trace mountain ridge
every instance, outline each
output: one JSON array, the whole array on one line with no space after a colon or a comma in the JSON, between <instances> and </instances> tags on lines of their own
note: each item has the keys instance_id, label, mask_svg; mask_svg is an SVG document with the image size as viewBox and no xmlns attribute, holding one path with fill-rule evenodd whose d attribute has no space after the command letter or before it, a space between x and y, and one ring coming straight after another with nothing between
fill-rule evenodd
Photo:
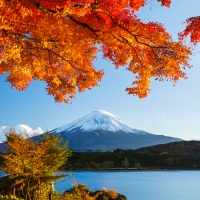
<instances>
[{"instance_id":1,"label":"mountain ridge","mask_svg":"<svg viewBox=\"0 0 200 200\"><path fill-rule=\"evenodd\" d=\"M95 150L100 149L105 151L109 150L113 151L113 150L118 148L125 149L135 149L148 146L153 146L151 145L170 143L168 142L183 141L179 138L168 137L170 136L158 135L152 134L142 130L132 128L124 123L119 118L112 114L105 111L99 110L101 111L94 111L85 116L65 125L52 130L51 133L54 134L60 134L64 141L69 140L69 148L82 149L93 149Z\"/></svg>"},{"instance_id":2,"label":"mountain ridge","mask_svg":"<svg viewBox=\"0 0 200 200\"><path fill-rule=\"evenodd\" d=\"M105 111L93 111L87 115L63 126L57 128L50 131L50 134L60 134L63 141L69 141L68 149L89 149L107 151L112 151L116 149L136 149L149 146L160 144L164 144L177 141L182 141L182 139L162 135L158 135L152 134L142 130L132 128L124 123L119 118L112 114ZM0 143L0 151L5 153L6 149L5 143ZM40 141L41 134L33 137L33 140Z\"/></svg>"}]
</instances>

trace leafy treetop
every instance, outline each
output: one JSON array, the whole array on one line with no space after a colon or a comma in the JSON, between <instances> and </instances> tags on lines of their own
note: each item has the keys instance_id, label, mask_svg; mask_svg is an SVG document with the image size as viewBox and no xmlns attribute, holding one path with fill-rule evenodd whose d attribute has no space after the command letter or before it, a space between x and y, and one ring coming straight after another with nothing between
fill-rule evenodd
<instances>
[{"instance_id":1,"label":"leafy treetop","mask_svg":"<svg viewBox=\"0 0 200 200\"><path fill-rule=\"evenodd\" d=\"M36 141L32 138L27 138L28 134L25 132L21 134L17 134L14 129L7 133L7 139L5 143L8 149L8 154L1 155L4 159L1 168L2 171L6 172L13 181L13 182L10 186L10 188L16 189L23 198L28 200L35 199L40 199L38 196L41 190L47 187L51 181L56 180L60 178L66 175L55 175L54 173L59 170L59 168L65 164L68 158L72 154L72 150L67 150L68 142L63 142L59 135L52 135L48 133L42 135L39 139L35 137Z\"/></svg>"},{"instance_id":2,"label":"leafy treetop","mask_svg":"<svg viewBox=\"0 0 200 200\"><path fill-rule=\"evenodd\" d=\"M7 140L5 143L8 149L8 154L2 155L4 159L3 165L1 166L1 170L14 177L21 177L38 179L43 178L47 176L52 176L61 166L65 164L68 158L72 154L72 150L67 150L68 142L63 142L59 135L51 135L48 133L43 134L38 141L34 141L33 138L27 138L27 133L18 134L13 130L7 134Z\"/></svg>"},{"instance_id":3,"label":"leafy treetop","mask_svg":"<svg viewBox=\"0 0 200 200\"><path fill-rule=\"evenodd\" d=\"M13 87L19 90L25 90L33 80L42 80L46 82L48 94L53 95L57 102L68 102L69 98L73 98L77 91L82 92L93 87L98 85L104 74L103 70L97 70L93 65L93 61L96 57L98 50L103 51L103 57L110 60L115 64L116 68L120 66L126 66L129 71L136 74L136 78L131 87L126 88L127 94L134 94L141 98L146 97L150 91L149 86L151 77L160 80L166 79L175 82L181 78L186 78L183 68L190 67L188 61L192 51L184 45L182 41L174 42L171 36L159 22L150 22L145 24L137 17L136 13L141 7L146 5L146 0L0 0L0 74L9 73L7 80L11 83ZM171 0L158 0L162 6L170 6Z\"/></svg>"},{"instance_id":4,"label":"leafy treetop","mask_svg":"<svg viewBox=\"0 0 200 200\"><path fill-rule=\"evenodd\" d=\"M187 23L186 29L181 33L179 33L179 37L182 41L184 39L188 36L192 37L191 38L191 42L196 45L199 41L200 43L200 16L195 16L197 17L192 17L186 20L186 25Z\"/></svg>"}]
</instances>

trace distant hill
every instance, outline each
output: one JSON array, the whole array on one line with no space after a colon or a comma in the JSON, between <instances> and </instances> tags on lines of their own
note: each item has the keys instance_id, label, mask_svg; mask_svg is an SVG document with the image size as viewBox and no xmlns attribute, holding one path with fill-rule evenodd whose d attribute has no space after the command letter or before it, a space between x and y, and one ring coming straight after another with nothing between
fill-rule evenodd
<instances>
[{"instance_id":1,"label":"distant hill","mask_svg":"<svg viewBox=\"0 0 200 200\"><path fill-rule=\"evenodd\" d=\"M154 146L140 148L135 150L137 152L155 153L167 152L176 153L187 153L200 156L200 141L181 141L177 142L173 142L165 144L154 145Z\"/></svg>"},{"instance_id":2,"label":"distant hill","mask_svg":"<svg viewBox=\"0 0 200 200\"><path fill-rule=\"evenodd\" d=\"M128 166L134 168L140 167L147 169L164 169L162 168L171 169L200 169L200 141L182 141L178 142L174 142L167 144L157 145L149 147L141 148L135 150L129 149L130 150L117 149L112 152L106 152L88 153L90 152L82 153L74 152L72 156L69 159L64 169L83 169L88 168L92 169L103 168L111 168L116 167L114 168L119 168L123 167L123 163L126 161L128 162Z\"/></svg>"}]
</instances>

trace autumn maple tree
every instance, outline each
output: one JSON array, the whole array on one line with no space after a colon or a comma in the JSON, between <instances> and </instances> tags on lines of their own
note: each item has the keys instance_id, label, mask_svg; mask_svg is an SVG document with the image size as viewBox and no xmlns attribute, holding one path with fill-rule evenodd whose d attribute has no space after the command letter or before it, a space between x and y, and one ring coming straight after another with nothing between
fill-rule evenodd
<instances>
[{"instance_id":1,"label":"autumn maple tree","mask_svg":"<svg viewBox=\"0 0 200 200\"><path fill-rule=\"evenodd\" d=\"M156 22L143 23L137 16L137 12L141 7L146 5L146 0L0 0L0 74L8 73L7 81L11 83L13 87L19 90L25 90L33 80L41 80L47 82L47 90L48 94L53 95L57 102L68 102L69 98L73 98L77 91L82 92L97 85L102 78L104 73L103 69L98 71L93 64L98 51L102 51L104 58L112 61L117 68L121 66L126 66L128 70L136 75L136 80L133 81L132 87L125 88L128 94L135 94L141 98L146 97L150 91L149 86L151 77L160 80L170 80L175 82L181 78L186 78L184 71L185 68L190 66L188 62L191 51L182 41L177 42L173 41L171 36L160 23ZM170 7L170 0L156 0L164 6ZM182 37L185 37L191 29L187 28ZM195 41L199 40L197 36Z\"/></svg>"}]
</instances>

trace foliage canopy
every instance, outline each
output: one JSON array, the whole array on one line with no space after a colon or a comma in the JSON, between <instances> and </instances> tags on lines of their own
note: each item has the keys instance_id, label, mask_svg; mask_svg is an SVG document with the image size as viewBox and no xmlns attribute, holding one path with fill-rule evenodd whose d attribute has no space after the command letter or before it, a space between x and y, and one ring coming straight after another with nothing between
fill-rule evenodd
<instances>
[{"instance_id":1,"label":"foliage canopy","mask_svg":"<svg viewBox=\"0 0 200 200\"><path fill-rule=\"evenodd\" d=\"M120 66L126 66L129 71L136 74L136 78L131 87L126 88L127 94L134 94L141 98L146 97L150 91L149 86L151 77L160 80L170 80L175 82L181 78L186 78L183 68L190 67L188 61L192 51L184 45L182 41L174 42L170 34L168 34L162 24L155 22L144 23L137 17L136 13L141 7L146 5L147 0L0 0L0 74L10 73L6 80L11 83L13 87L19 90L25 90L33 80L44 80L47 84L47 90L48 94L53 95L57 102L68 102L69 98L73 98L77 91L82 92L93 87L98 85L104 74L103 70L98 70L93 66L93 62L99 49L103 53L103 57L110 60L115 64L116 68ZM196 23L200 19L189 19L189 25L185 32L180 37L184 39L189 33L198 35L195 31ZM164 6L170 7L170 0L156 0ZM192 41L198 42L200 37L196 37Z\"/></svg>"},{"instance_id":2,"label":"foliage canopy","mask_svg":"<svg viewBox=\"0 0 200 200\"><path fill-rule=\"evenodd\" d=\"M36 193L40 191L44 186L46 184L63 176L55 176L54 174L63 164L65 164L68 158L71 154L71 151L68 151L67 148L68 142L63 143L59 135L55 135L45 134L40 138L40 141L35 141L31 138L27 138L25 134L18 134L14 131L7 134L7 140L5 143L8 148L8 154L3 155L4 160L2 165L1 170L7 173L15 181L11 187L13 188L17 187L18 190L22 192L24 199L34 199Z\"/></svg>"}]
</instances>

